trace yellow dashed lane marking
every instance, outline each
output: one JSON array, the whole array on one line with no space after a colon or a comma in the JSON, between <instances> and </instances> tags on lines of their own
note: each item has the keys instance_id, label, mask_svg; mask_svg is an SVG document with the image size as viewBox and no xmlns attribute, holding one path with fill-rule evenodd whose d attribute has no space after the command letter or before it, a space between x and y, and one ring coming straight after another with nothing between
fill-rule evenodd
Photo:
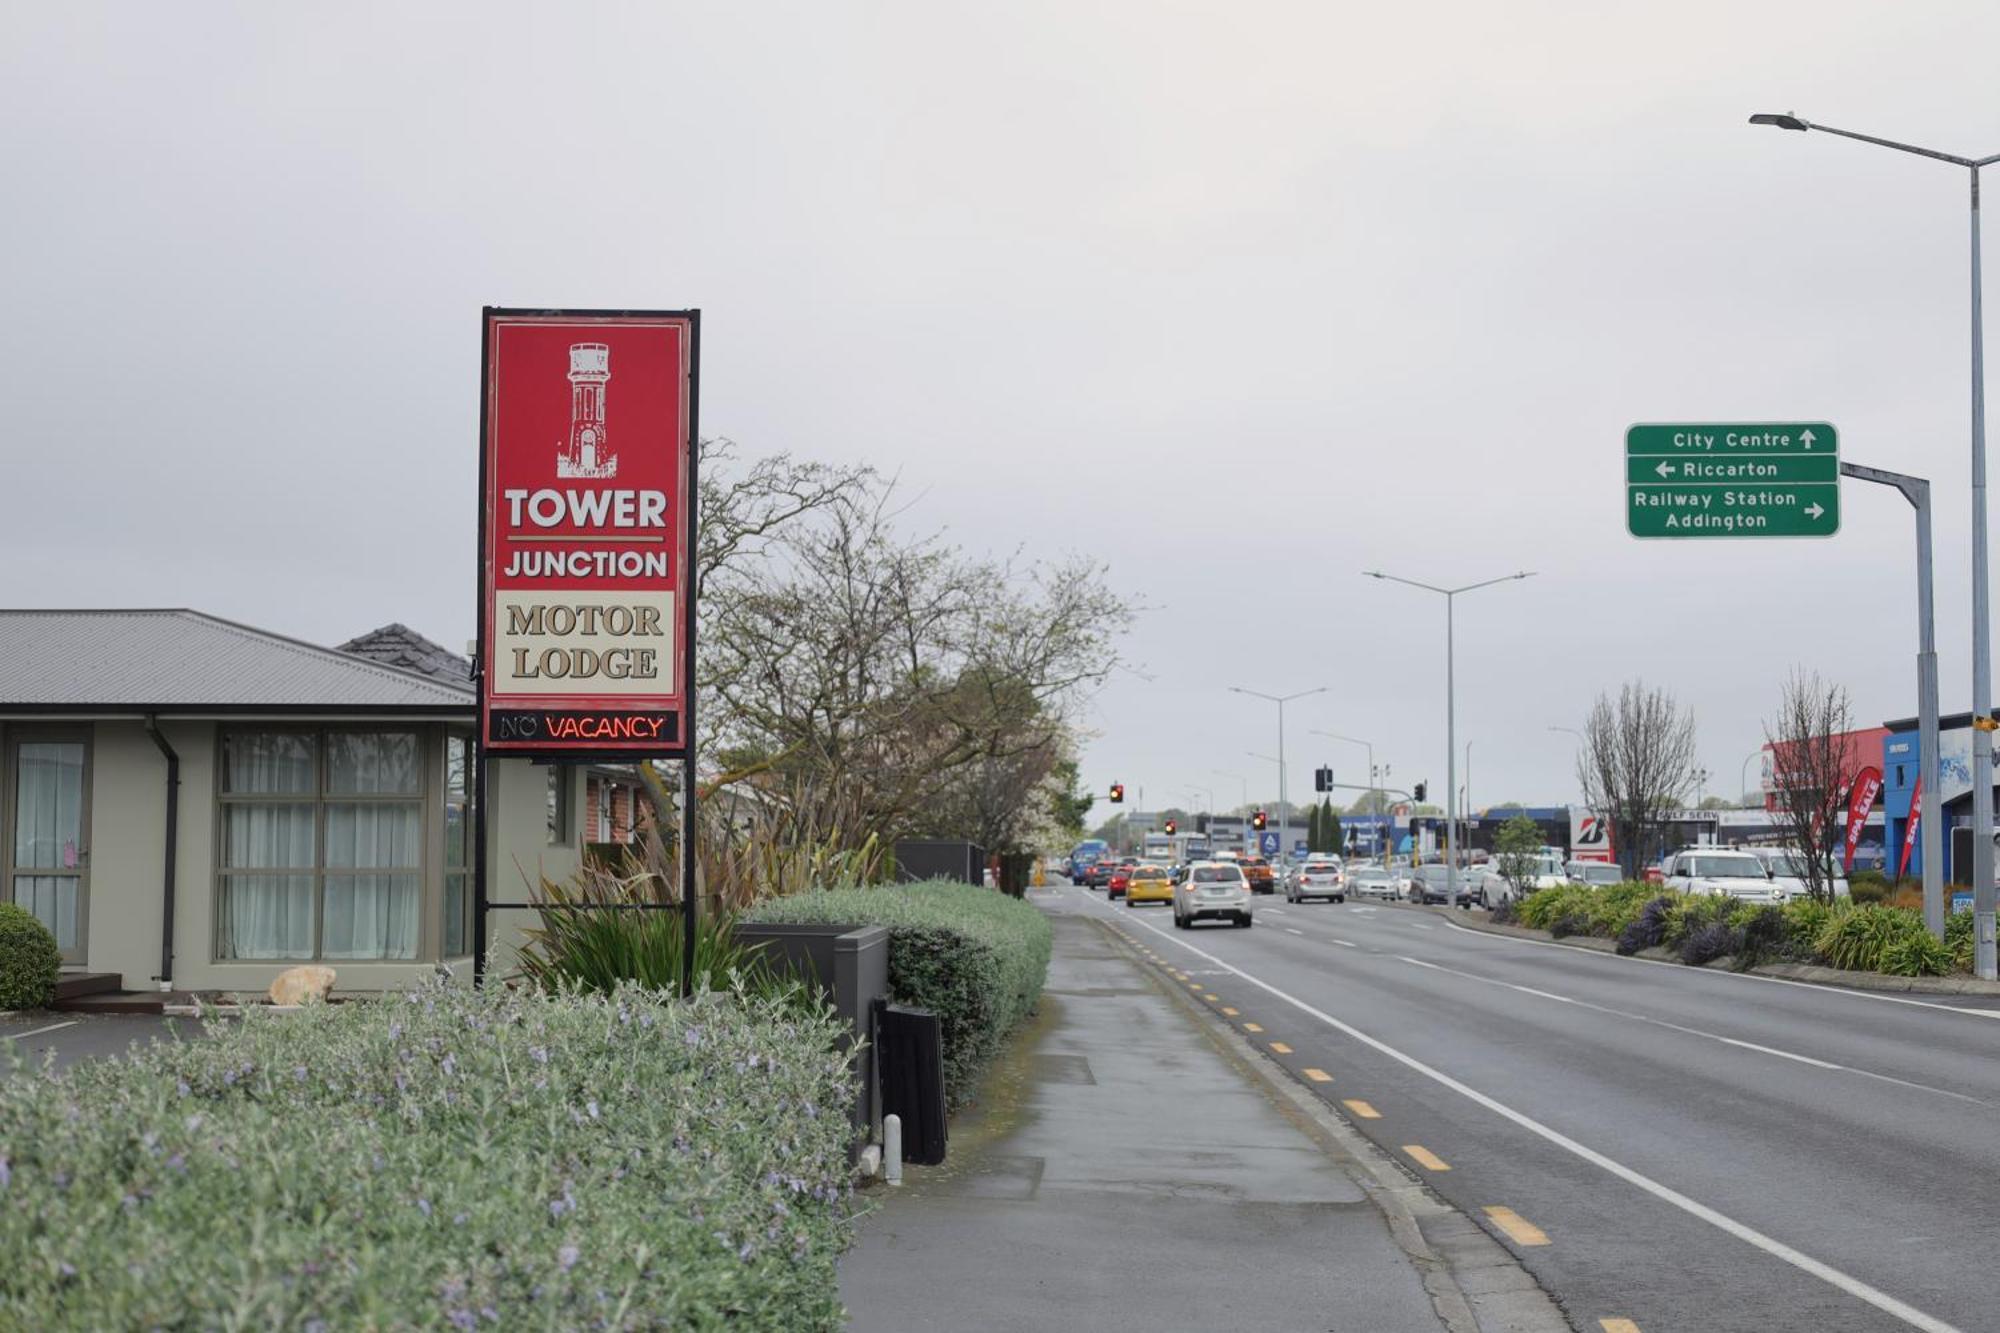
<instances>
[{"instance_id":1,"label":"yellow dashed lane marking","mask_svg":"<svg viewBox=\"0 0 2000 1333\"><path fill-rule=\"evenodd\" d=\"M1269 1042L1270 1050L1276 1053L1287 1055L1292 1053L1292 1048L1288 1045L1282 1042L1276 1041Z\"/></svg>"},{"instance_id":2,"label":"yellow dashed lane marking","mask_svg":"<svg viewBox=\"0 0 2000 1333\"><path fill-rule=\"evenodd\" d=\"M1369 1119L1381 1118L1380 1113L1367 1102L1363 1100L1349 1099L1342 1103L1351 1113L1360 1118Z\"/></svg>"},{"instance_id":3,"label":"yellow dashed lane marking","mask_svg":"<svg viewBox=\"0 0 2000 1333\"><path fill-rule=\"evenodd\" d=\"M1620 1317L1612 1317L1599 1319L1600 1326L1604 1333L1641 1333L1639 1326L1631 1319Z\"/></svg>"},{"instance_id":4,"label":"yellow dashed lane marking","mask_svg":"<svg viewBox=\"0 0 2000 1333\"><path fill-rule=\"evenodd\" d=\"M1243 1026L1246 1031L1254 1033L1261 1033L1265 1030L1259 1024L1246 1021Z\"/></svg>"},{"instance_id":5,"label":"yellow dashed lane marking","mask_svg":"<svg viewBox=\"0 0 2000 1333\"><path fill-rule=\"evenodd\" d=\"M1486 1206L1483 1210L1498 1228L1517 1244L1525 1247L1544 1246L1551 1243L1546 1233L1520 1216L1511 1209L1503 1206Z\"/></svg>"},{"instance_id":6,"label":"yellow dashed lane marking","mask_svg":"<svg viewBox=\"0 0 2000 1333\"><path fill-rule=\"evenodd\" d=\"M1235 1017L1240 1013L1237 1009L1225 1006L1222 1011L1226 1016Z\"/></svg>"},{"instance_id":7,"label":"yellow dashed lane marking","mask_svg":"<svg viewBox=\"0 0 2000 1333\"><path fill-rule=\"evenodd\" d=\"M1213 1002L1218 1002L1218 997L1214 994L1205 992L1203 997L1206 1001Z\"/></svg>"},{"instance_id":8,"label":"yellow dashed lane marking","mask_svg":"<svg viewBox=\"0 0 2000 1333\"><path fill-rule=\"evenodd\" d=\"M1309 1080L1318 1083L1332 1082L1331 1076L1318 1068L1306 1068L1302 1072Z\"/></svg>"},{"instance_id":9,"label":"yellow dashed lane marking","mask_svg":"<svg viewBox=\"0 0 2000 1333\"><path fill-rule=\"evenodd\" d=\"M1203 983L1201 983L1190 980L1186 983L1190 989L1200 990Z\"/></svg>"},{"instance_id":10,"label":"yellow dashed lane marking","mask_svg":"<svg viewBox=\"0 0 2000 1333\"><path fill-rule=\"evenodd\" d=\"M1426 1148L1415 1144L1402 1146L1402 1150L1420 1165L1429 1170L1441 1172L1451 1170L1449 1164Z\"/></svg>"}]
</instances>

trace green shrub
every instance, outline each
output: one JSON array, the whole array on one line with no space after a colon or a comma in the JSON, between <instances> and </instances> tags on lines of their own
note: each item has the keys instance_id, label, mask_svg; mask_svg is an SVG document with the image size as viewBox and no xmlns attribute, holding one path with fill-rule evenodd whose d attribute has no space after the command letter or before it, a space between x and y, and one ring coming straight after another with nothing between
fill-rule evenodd
<instances>
[{"instance_id":1,"label":"green shrub","mask_svg":"<svg viewBox=\"0 0 2000 1333\"><path fill-rule=\"evenodd\" d=\"M1933 936L1919 924L1919 930L1904 933L1889 941L1881 951L1880 970L1891 975L1904 976L1932 976L1943 975L1951 970L1954 964L1954 955L1950 946Z\"/></svg>"},{"instance_id":2,"label":"green shrub","mask_svg":"<svg viewBox=\"0 0 2000 1333\"><path fill-rule=\"evenodd\" d=\"M1740 931L1725 921L1717 920L1707 922L1690 931L1679 945L1679 954L1682 962L1691 966L1700 966L1736 952L1740 944Z\"/></svg>"},{"instance_id":3,"label":"green shrub","mask_svg":"<svg viewBox=\"0 0 2000 1333\"><path fill-rule=\"evenodd\" d=\"M1862 871L1849 878L1850 900L1857 906L1882 903L1891 892L1889 882L1878 872Z\"/></svg>"},{"instance_id":4,"label":"green shrub","mask_svg":"<svg viewBox=\"0 0 2000 1333\"><path fill-rule=\"evenodd\" d=\"M539 925L523 931L525 942L517 954L522 973L545 991L580 990L603 995L625 982L677 994L682 980L684 922L679 909L617 906L652 901L652 879L642 874L628 874L588 861L568 881L541 880ZM791 989L791 983L774 975L757 952L734 941L729 918L703 913L696 923L694 978L699 989L723 991L742 986L775 993Z\"/></svg>"},{"instance_id":5,"label":"green shrub","mask_svg":"<svg viewBox=\"0 0 2000 1333\"><path fill-rule=\"evenodd\" d=\"M1799 898L1785 904L1782 908L1787 928L1787 949L1789 956L1799 961L1818 961L1817 940L1835 915L1836 907L1810 898ZM1838 910L1848 910L1844 906Z\"/></svg>"},{"instance_id":6,"label":"green shrub","mask_svg":"<svg viewBox=\"0 0 2000 1333\"><path fill-rule=\"evenodd\" d=\"M0 903L0 1010L42 1008L52 1000L60 968L60 950L54 935L32 913L12 903Z\"/></svg>"},{"instance_id":7,"label":"green shrub","mask_svg":"<svg viewBox=\"0 0 2000 1333\"><path fill-rule=\"evenodd\" d=\"M87 1061L55 1076L0 1079L0 1325L28 1330L511 1328L838 1329L842 1319L834 1262L850 1238L851 1079L833 1019L753 997L711 994L684 1005L629 986L598 998L436 984L402 995L214 1025L207 1040L161 1042L118 1061Z\"/></svg>"},{"instance_id":8,"label":"green shrub","mask_svg":"<svg viewBox=\"0 0 2000 1333\"><path fill-rule=\"evenodd\" d=\"M1836 909L1813 943L1815 951L1830 966L1852 970L1882 971L1886 952L1892 944L1901 944L1904 950L1898 954L1899 961L1930 956L1927 950L1906 943L1916 934L1929 938L1920 916L1904 910L1872 904Z\"/></svg>"},{"instance_id":9,"label":"green shrub","mask_svg":"<svg viewBox=\"0 0 2000 1333\"><path fill-rule=\"evenodd\" d=\"M1974 964L1974 914L1969 911L1954 911L1947 914L1944 942L1952 957L1953 965L1957 970L1971 972Z\"/></svg>"},{"instance_id":10,"label":"green shrub","mask_svg":"<svg viewBox=\"0 0 2000 1333\"><path fill-rule=\"evenodd\" d=\"M1052 936L1047 918L1033 905L996 892L946 880L916 884L825 890L765 901L746 913L746 919L760 922L877 925L889 927L889 987L896 1002L929 1009L938 1015L942 1030L947 1101L955 1109L969 1099L979 1076L1013 1030L1030 1015L1045 982Z\"/></svg>"},{"instance_id":11,"label":"green shrub","mask_svg":"<svg viewBox=\"0 0 2000 1333\"><path fill-rule=\"evenodd\" d=\"M1735 951L1740 967L1748 968L1775 959L1792 957L1794 939L1791 923L1784 909L1780 906L1743 904L1731 917L1731 924L1738 932L1739 937Z\"/></svg>"},{"instance_id":12,"label":"green shrub","mask_svg":"<svg viewBox=\"0 0 2000 1333\"><path fill-rule=\"evenodd\" d=\"M1690 936L1709 925L1728 925L1731 917L1739 904L1732 898L1719 894L1705 895L1677 894L1667 912L1663 934L1663 945L1678 950Z\"/></svg>"},{"instance_id":13,"label":"green shrub","mask_svg":"<svg viewBox=\"0 0 2000 1333\"><path fill-rule=\"evenodd\" d=\"M1558 919L1591 919L1592 890L1586 886L1565 884L1536 890L1521 900L1518 915L1521 923L1537 929L1549 929Z\"/></svg>"}]
</instances>

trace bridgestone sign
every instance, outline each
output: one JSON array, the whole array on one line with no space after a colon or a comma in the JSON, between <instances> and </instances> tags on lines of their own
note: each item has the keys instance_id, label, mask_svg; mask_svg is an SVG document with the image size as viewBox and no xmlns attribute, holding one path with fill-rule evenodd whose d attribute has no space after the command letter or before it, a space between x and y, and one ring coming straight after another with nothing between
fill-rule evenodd
<instances>
[{"instance_id":1,"label":"bridgestone sign","mask_svg":"<svg viewBox=\"0 0 2000 1333\"><path fill-rule=\"evenodd\" d=\"M485 314L479 664L482 737L489 754L554 757L663 758L685 754L693 615L688 603L694 418L698 369L698 313L488 310Z\"/></svg>"},{"instance_id":2,"label":"bridgestone sign","mask_svg":"<svg viewBox=\"0 0 2000 1333\"><path fill-rule=\"evenodd\" d=\"M1627 429L1625 509L1629 534L1644 538L1832 537L1840 528L1838 434L1830 423L1731 423L1639 424Z\"/></svg>"}]
</instances>

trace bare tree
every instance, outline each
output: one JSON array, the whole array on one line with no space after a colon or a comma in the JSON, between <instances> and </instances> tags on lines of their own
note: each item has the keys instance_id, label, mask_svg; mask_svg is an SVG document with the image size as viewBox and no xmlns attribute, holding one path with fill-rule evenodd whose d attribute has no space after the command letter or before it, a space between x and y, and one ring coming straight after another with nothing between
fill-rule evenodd
<instances>
[{"instance_id":1,"label":"bare tree","mask_svg":"<svg viewBox=\"0 0 2000 1333\"><path fill-rule=\"evenodd\" d=\"M1681 806L1698 773L1695 721L1691 712L1682 710L1669 692L1634 680L1623 685L1615 702L1606 694L1599 695L1587 719L1576 772L1588 806L1609 822L1621 864L1629 878L1638 878L1644 865L1659 853L1670 814Z\"/></svg>"},{"instance_id":2,"label":"bare tree","mask_svg":"<svg viewBox=\"0 0 2000 1333\"><path fill-rule=\"evenodd\" d=\"M1844 686L1825 681L1815 672L1796 667L1783 685L1778 715L1764 724L1773 753L1776 822L1799 853L1799 871L1813 899L1831 902L1835 877L1831 847L1846 805L1849 781L1841 736L1852 728L1850 701Z\"/></svg>"}]
</instances>

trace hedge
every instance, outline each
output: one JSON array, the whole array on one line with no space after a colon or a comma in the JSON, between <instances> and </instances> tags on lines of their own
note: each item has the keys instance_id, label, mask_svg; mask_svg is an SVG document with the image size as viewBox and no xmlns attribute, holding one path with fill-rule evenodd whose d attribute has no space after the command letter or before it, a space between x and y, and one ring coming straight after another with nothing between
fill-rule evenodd
<instances>
[{"instance_id":1,"label":"hedge","mask_svg":"<svg viewBox=\"0 0 2000 1333\"><path fill-rule=\"evenodd\" d=\"M1000 1050L1007 1036L1029 1016L1044 986L1051 947L1051 927L1040 909L996 891L940 880L913 884L824 890L764 901L745 913L745 920L792 924L882 925L890 929L888 966L890 991L895 1002L935 1011L942 1029L947 1103L955 1110L970 1098L980 1074Z\"/></svg>"},{"instance_id":2,"label":"hedge","mask_svg":"<svg viewBox=\"0 0 2000 1333\"><path fill-rule=\"evenodd\" d=\"M834 1261L850 1238L850 1079L832 1019L753 999L712 995L687 1005L631 987L602 998L431 985L402 995L211 1025L208 1039L159 1043L118 1061L85 1061L59 1074L0 1077L0 1304L7 1326L41 1330L164 1329L836 1329L842 1324Z\"/></svg>"},{"instance_id":3,"label":"hedge","mask_svg":"<svg viewBox=\"0 0 2000 1333\"><path fill-rule=\"evenodd\" d=\"M60 969L60 949L54 936L42 922L30 912L13 903L0 903L0 1010L43 1008L52 1000Z\"/></svg>"}]
</instances>

